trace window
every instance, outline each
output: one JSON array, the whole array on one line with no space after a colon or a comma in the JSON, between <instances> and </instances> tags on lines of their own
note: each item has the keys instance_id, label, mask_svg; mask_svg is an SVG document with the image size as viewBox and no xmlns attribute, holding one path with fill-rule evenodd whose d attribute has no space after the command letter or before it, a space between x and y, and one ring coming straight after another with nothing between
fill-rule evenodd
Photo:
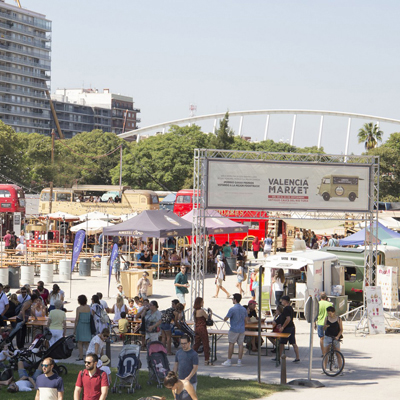
<instances>
[{"instance_id":1,"label":"window","mask_svg":"<svg viewBox=\"0 0 400 400\"><path fill-rule=\"evenodd\" d=\"M57 201L66 201L70 202L71 200L71 194L69 193L57 193Z\"/></svg>"},{"instance_id":2,"label":"window","mask_svg":"<svg viewBox=\"0 0 400 400\"><path fill-rule=\"evenodd\" d=\"M5 198L9 198L11 197L11 193L8 190L2 189L0 191L0 197Z\"/></svg>"},{"instance_id":3,"label":"window","mask_svg":"<svg viewBox=\"0 0 400 400\"><path fill-rule=\"evenodd\" d=\"M187 195L185 196L181 195L177 197L176 202L176 203L181 204L188 204L192 203L192 201L191 196Z\"/></svg>"},{"instance_id":4,"label":"window","mask_svg":"<svg viewBox=\"0 0 400 400\"><path fill-rule=\"evenodd\" d=\"M158 196L156 195L151 195L151 204L158 204L159 202Z\"/></svg>"},{"instance_id":5,"label":"window","mask_svg":"<svg viewBox=\"0 0 400 400\"><path fill-rule=\"evenodd\" d=\"M50 192L42 192L40 199L42 201L50 201ZM52 199L54 202L55 197L54 192L52 195Z\"/></svg>"}]
</instances>

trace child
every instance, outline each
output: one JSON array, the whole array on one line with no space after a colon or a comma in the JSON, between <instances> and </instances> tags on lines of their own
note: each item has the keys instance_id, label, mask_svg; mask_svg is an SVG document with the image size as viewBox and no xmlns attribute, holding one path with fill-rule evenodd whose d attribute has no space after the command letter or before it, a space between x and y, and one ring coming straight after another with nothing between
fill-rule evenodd
<instances>
[{"instance_id":1,"label":"child","mask_svg":"<svg viewBox=\"0 0 400 400\"><path fill-rule=\"evenodd\" d=\"M121 312L121 317L118 322L119 332L121 335L121 339L124 340L125 338L125 333L127 333L129 329L129 323L126 317L126 312Z\"/></svg>"},{"instance_id":2,"label":"child","mask_svg":"<svg viewBox=\"0 0 400 400\"><path fill-rule=\"evenodd\" d=\"M6 344L3 348L3 349L0 353L0 368L6 368L7 366L5 362L9 360L10 360L11 357L13 357L13 353L10 352L8 346L10 345Z\"/></svg>"}]
</instances>

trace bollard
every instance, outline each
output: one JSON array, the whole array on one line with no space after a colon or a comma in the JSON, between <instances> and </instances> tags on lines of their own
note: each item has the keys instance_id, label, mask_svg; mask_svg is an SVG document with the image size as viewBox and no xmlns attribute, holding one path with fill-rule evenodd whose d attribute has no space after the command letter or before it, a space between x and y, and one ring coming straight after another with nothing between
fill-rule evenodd
<instances>
[{"instance_id":1,"label":"bollard","mask_svg":"<svg viewBox=\"0 0 400 400\"><path fill-rule=\"evenodd\" d=\"M280 384L283 385L287 383L286 372L286 356L284 353L281 357L281 379Z\"/></svg>"}]
</instances>

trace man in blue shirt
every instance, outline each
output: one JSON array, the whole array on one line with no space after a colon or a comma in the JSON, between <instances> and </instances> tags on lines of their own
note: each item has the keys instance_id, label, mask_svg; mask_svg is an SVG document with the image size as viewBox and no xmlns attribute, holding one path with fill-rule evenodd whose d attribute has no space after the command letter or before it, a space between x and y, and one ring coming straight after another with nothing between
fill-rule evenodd
<instances>
[{"instance_id":1,"label":"man in blue shirt","mask_svg":"<svg viewBox=\"0 0 400 400\"><path fill-rule=\"evenodd\" d=\"M183 335L180 342L182 348L178 350L175 356L174 372L178 372L179 379L184 380L188 380L193 386L195 391L197 391L197 379L198 361L199 361L197 352L192 349L191 346L190 337L187 335Z\"/></svg>"},{"instance_id":2,"label":"man in blue shirt","mask_svg":"<svg viewBox=\"0 0 400 400\"><path fill-rule=\"evenodd\" d=\"M43 374L38 376L36 380L37 393L35 399L36 400L42 400L46 399L51 400L63 400L64 388L63 382L62 378L53 372L54 362L53 358L47 358L43 360L41 365L43 370Z\"/></svg>"},{"instance_id":3,"label":"man in blue shirt","mask_svg":"<svg viewBox=\"0 0 400 400\"><path fill-rule=\"evenodd\" d=\"M242 359L244 346L243 346L245 335L245 323L247 316L247 311L244 307L239 304L242 298L241 294L235 293L233 296L233 302L234 306L230 308L224 320L225 321L230 320L230 329L228 335L229 348L228 351L228 359L221 365L226 366L231 366L232 364L231 360L234 348L234 344L237 343L239 347L238 357L238 361L237 366L242 366Z\"/></svg>"}]
</instances>

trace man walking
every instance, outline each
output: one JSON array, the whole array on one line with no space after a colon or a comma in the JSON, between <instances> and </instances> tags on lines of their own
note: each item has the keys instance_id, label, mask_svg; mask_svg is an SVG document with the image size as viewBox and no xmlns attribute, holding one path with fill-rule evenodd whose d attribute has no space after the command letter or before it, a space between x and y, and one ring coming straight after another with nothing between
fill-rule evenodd
<instances>
[{"instance_id":1,"label":"man walking","mask_svg":"<svg viewBox=\"0 0 400 400\"><path fill-rule=\"evenodd\" d=\"M179 379L184 380L189 380L196 392L197 388L197 376L198 364L199 360L198 355L191 347L190 337L187 335L183 335L180 342L182 348L178 350L175 356L174 373L178 372Z\"/></svg>"},{"instance_id":2,"label":"man walking","mask_svg":"<svg viewBox=\"0 0 400 400\"><path fill-rule=\"evenodd\" d=\"M185 307L186 303L185 296L188 292L188 288L189 286L187 276L186 274L187 268L186 266L182 265L180 269L180 272L176 275L175 279L175 283L176 294L179 301Z\"/></svg>"},{"instance_id":3,"label":"man walking","mask_svg":"<svg viewBox=\"0 0 400 400\"><path fill-rule=\"evenodd\" d=\"M231 360L233 353L235 343L237 343L239 347L238 359L237 366L242 366L242 359L244 346L243 345L244 340L245 336L245 322L248 315L247 311L244 307L239 304L242 298L241 294L235 293L233 296L233 302L234 306L230 308L224 320L225 321L230 320L230 329L228 335L229 348L228 349L228 359L221 365L226 366L231 366L232 364Z\"/></svg>"},{"instance_id":4,"label":"man walking","mask_svg":"<svg viewBox=\"0 0 400 400\"><path fill-rule=\"evenodd\" d=\"M78 373L74 394L74 400L79 400L83 389L83 396L82 400L106 400L109 388L108 378L106 373L97 368L98 358L97 354L90 353L86 355L85 362L85 370Z\"/></svg>"},{"instance_id":5,"label":"man walking","mask_svg":"<svg viewBox=\"0 0 400 400\"><path fill-rule=\"evenodd\" d=\"M294 311L290 304L290 300L289 296L281 296L281 302L284 308L282 314L282 320L284 321L279 331L282 333L290 333L289 339L283 338L281 338L280 343L279 353L277 355L278 359L280 359L280 354L282 354L284 347L288 340L289 340L289 344L292 344L296 357L293 362L300 362L298 347L296 343L295 336L295 326L293 322L294 315Z\"/></svg>"},{"instance_id":6,"label":"man walking","mask_svg":"<svg viewBox=\"0 0 400 400\"><path fill-rule=\"evenodd\" d=\"M320 347L323 355L324 349L324 335L325 337L324 329L324 325L327 315L327 308L333 305L329 302L327 300L327 296L325 292L321 292L320 296L321 300L319 302L319 309L318 318L316 322L315 321L314 329L316 329L318 334L318 336L320 339Z\"/></svg>"},{"instance_id":7,"label":"man walking","mask_svg":"<svg viewBox=\"0 0 400 400\"><path fill-rule=\"evenodd\" d=\"M41 366L44 374L38 376L36 380L36 384L37 390L35 400L63 400L64 386L62 378L53 372L54 362L53 358L47 358L42 361Z\"/></svg>"}]
</instances>

